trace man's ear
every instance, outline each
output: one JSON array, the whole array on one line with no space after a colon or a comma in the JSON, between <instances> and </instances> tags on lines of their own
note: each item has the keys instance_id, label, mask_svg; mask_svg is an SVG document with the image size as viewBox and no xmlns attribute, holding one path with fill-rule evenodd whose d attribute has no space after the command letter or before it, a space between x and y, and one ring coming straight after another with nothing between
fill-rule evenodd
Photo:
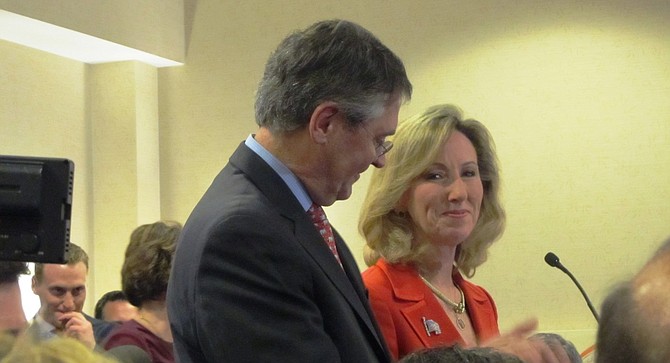
<instances>
[{"instance_id":1,"label":"man's ear","mask_svg":"<svg viewBox=\"0 0 670 363\"><path fill-rule=\"evenodd\" d=\"M36 288L38 284L36 276L33 276L31 280L31 286L33 293L37 294L36 289Z\"/></svg>"},{"instance_id":2,"label":"man's ear","mask_svg":"<svg viewBox=\"0 0 670 363\"><path fill-rule=\"evenodd\" d=\"M311 116L308 128L311 136L314 141L319 144L324 144L327 140L328 134L332 129L335 117L340 111L336 102L327 101L320 104L316 107Z\"/></svg>"}]
</instances>

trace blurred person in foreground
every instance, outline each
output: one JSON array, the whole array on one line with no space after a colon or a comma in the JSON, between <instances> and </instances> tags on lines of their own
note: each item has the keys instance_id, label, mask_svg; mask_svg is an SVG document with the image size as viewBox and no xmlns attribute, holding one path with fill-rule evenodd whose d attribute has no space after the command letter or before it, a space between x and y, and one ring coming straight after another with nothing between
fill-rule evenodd
<instances>
[{"instance_id":1,"label":"blurred person in foreground","mask_svg":"<svg viewBox=\"0 0 670 363\"><path fill-rule=\"evenodd\" d=\"M21 274L29 274L26 262L6 261L0 261L0 334L7 333L14 335L20 334L28 325L23 308L20 288L18 280Z\"/></svg>"},{"instance_id":2,"label":"blurred person in foreground","mask_svg":"<svg viewBox=\"0 0 670 363\"><path fill-rule=\"evenodd\" d=\"M458 345L451 346L443 346L432 348L425 348L409 354L400 359L397 363L524 363L521 359L514 355L501 352L492 348L484 347L464 348Z\"/></svg>"},{"instance_id":3,"label":"blurred person in foreground","mask_svg":"<svg viewBox=\"0 0 670 363\"><path fill-rule=\"evenodd\" d=\"M531 339L538 339L546 343L554 352L563 351L567 354L570 363L582 363L583 361L581 356L579 352L573 343L562 336L560 334L547 332L540 333L536 333L531 336Z\"/></svg>"},{"instance_id":4,"label":"blurred person in foreground","mask_svg":"<svg viewBox=\"0 0 670 363\"><path fill-rule=\"evenodd\" d=\"M358 267L349 249L338 233L330 226L321 207L350 197L353 184L369 166L383 167L390 145L385 138L395 132L400 105L411 97L411 86L401 60L368 31L359 25L343 20L330 20L318 22L285 38L270 57L256 95L256 119L259 129L238 147L190 215L179 242L168 290L168 306L176 352L181 363L199 362L388 362L390 357L369 306Z\"/></svg>"},{"instance_id":5,"label":"blurred person in foreground","mask_svg":"<svg viewBox=\"0 0 670 363\"><path fill-rule=\"evenodd\" d=\"M12 345L12 349L3 356L0 354L0 363L119 363L119 361L107 356L102 353L82 345L80 341L70 337L59 337L59 338L42 341L36 341L18 338Z\"/></svg>"},{"instance_id":6,"label":"blurred person in foreground","mask_svg":"<svg viewBox=\"0 0 670 363\"><path fill-rule=\"evenodd\" d=\"M505 223L505 214L499 198L500 177L494 143L485 126L476 120L463 120L459 109L450 105L437 105L400 124L393 140L394 148L387 156L387 167L374 171L362 208L359 228L367 242L365 260L370 267L362 274L373 310L394 358L398 359L418 349L458 344L464 347L488 345L519 356L529 362L569 362L565 353L555 354L543 341L527 338L537 327L537 321L531 320L521 324L502 337L499 332L497 309L493 299L485 289L466 280L463 276L472 277L476 269L486 260L488 248L502 235Z\"/></svg>"},{"instance_id":7,"label":"blurred person in foreground","mask_svg":"<svg viewBox=\"0 0 670 363\"><path fill-rule=\"evenodd\" d=\"M172 264L176 242L182 229L178 222L159 221L154 223L140 226L133 231L130 242L127 247L124 262L121 273L122 279L122 288L130 303L138 308L136 317L123 323L110 333L103 347L108 350L129 345L138 347L147 353L152 363L171 363L175 361L173 349L173 341L167 314L166 299L167 286Z\"/></svg>"},{"instance_id":8,"label":"blurred person in foreground","mask_svg":"<svg viewBox=\"0 0 670 363\"><path fill-rule=\"evenodd\" d=\"M87 291L86 287L89 264L88 256L84 250L74 243L70 243L66 264L35 263L35 273L32 280L32 290L39 297L41 305L37 314L28 328L27 333L33 339L38 341L51 339L60 336L67 336L75 339L92 349L97 345L101 343L115 324L96 319L83 313L83 307L86 299Z\"/></svg>"},{"instance_id":9,"label":"blurred person in foreground","mask_svg":"<svg viewBox=\"0 0 670 363\"><path fill-rule=\"evenodd\" d=\"M137 308L128 302L128 300L124 292L120 290L112 290L102 295L97 302L94 310L95 312L94 317L98 319L110 322L121 322L130 320L137 316Z\"/></svg>"},{"instance_id":10,"label":"blurred person in foreground","mask_svg":"<svg viewBox=\"0 0 670 363\"><path fill-rule=\"evenodd\" d=\"M0 261L0 359L9 352L15 340L15 337L20 335L24 331L28 325L23 307L20 288L18 280L21 274L29 274L26 262L8 261Z\"/></svg>"},{"instance_id":11,"label":"blurred person in foreground","mask_svg":"<svg viewBox=\"0 0 670 363\"><path fill-rule=\"evenodd\" d=\"M670 362L670 237L661 246L651 258L633 278L620 284L611 291L602 303L596 342L595 361L599 363L665 363Z\"/></svg>"}]
</instances>

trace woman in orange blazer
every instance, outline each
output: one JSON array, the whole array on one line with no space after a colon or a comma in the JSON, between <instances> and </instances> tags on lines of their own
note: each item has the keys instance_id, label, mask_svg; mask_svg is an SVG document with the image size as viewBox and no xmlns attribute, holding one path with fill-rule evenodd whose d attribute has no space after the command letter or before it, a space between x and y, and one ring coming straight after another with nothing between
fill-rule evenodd
<instances>
[{"instance_id":1,"label":"woman in orange blazer","mask_svg":"<svg viewBox=\"0 0 670 363\"><path fill-rule=\"evenodd\" d=\"M375 170L363 205L359 228L366 240L366 263L370 266L363 274L372 307L393 357L397 359L419 349L453 344L469 347L487 344L518 355L530 362L541 362L550 348L540 342L527 340L525 335L535 329L536 322L522 325L509 334L499 338L496 304L486 290L466 280L463 276L472 277L476 268L486 260L488 248L502 235L505 223L505 214L499 199L499 170L493 142L486 127L476 120L463 120L459 109L450 105L440 105L429 108L425 113L401 123L393 139L394 149L386 155L386 167Z\"/></svg>"},{"instance_id":2,"label":"woman in orange blazer","mask_svg":"<svg viewBox=\"0 0 670 363\"><path fill-rule=\"evenodd\" d=\"M422 348L458 344L462 346L476 345L465 341L462 336L458 327L444 311L443 306L421 279L418 273L414 268L404 265L389 264L386 260L380 259L374 266L365 271L363 275L364 281L369 290L371 305L390 350L396 359ZM499 335L496 307L490 295L482 288L463 279L459 272L453 276L456 284L463 292L469 320L477 340L487 341Z\"/></svg>"},{"instance_id":3,"label":"woman in orange blazer","mask_svg":"<svg viewBox=\"0 0 670 363\"><path fill-rule=\"evenodd\" d=\"M476 269L486 258L487 248L503 233L505 214L499 199L499 173L493 143L486 128L477 120L463 120L458 109L447 104L429 108L425 113L401 123L393 139L394 149L386 155L386 168L375 169L363 207L359 227L366 240L366 262L371 267L362 274L369 293L371 305L390 349L396 359L420 348L456 344L474 346L499 335L496 308L492 298L484 289L465 280L461 274L471 277Z\"/></svg>"}]
</instances>

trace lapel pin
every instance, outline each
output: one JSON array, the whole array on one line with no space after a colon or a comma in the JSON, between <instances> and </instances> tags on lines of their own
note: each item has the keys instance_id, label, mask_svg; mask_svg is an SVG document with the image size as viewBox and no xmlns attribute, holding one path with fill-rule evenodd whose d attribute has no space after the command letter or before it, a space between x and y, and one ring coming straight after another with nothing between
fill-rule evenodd
<instances>
[{"instance_id":1,"label":"lapel pin","mask_svg":"<svg viewBox=\"0 0 670 363\"><path fill-rule=\"evenodd\" d=\"M431 336L431 333L434 333L435 335L439 335L441 334L441 330L439 324L434 321L430 319L426 319L425 317L422 317L423 324L425 329L428 336Z\"/></svg>"}]
</instances>

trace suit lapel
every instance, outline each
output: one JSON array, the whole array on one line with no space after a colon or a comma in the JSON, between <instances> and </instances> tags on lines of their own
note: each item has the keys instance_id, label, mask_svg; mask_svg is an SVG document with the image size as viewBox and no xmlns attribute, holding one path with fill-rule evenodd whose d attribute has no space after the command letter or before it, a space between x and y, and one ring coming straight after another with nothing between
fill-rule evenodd
<instances>
[{"instance_id":1,"label":"suit lapel","mask_svg":"<svg viewBox=\"0 0 670 363\"><path fill-rule=\"evenodd\" d=\"M296 238L299 243L319 266L371 332L381 347L385 346L379 336L379 332L372 321L370 312L366 307L362 281L355 260L339 234L333 229L338 250L343 266L341 267L319 233L314 227L310 218L284 182L269 165L242 143L233 154L230 159L231 163L245 173L258 188L287 220L293 223Z\"/></svg>"},{"instance_id":2,"label":"suit lapel","mask_svg":"<svg viewBox=\"0 0 670 363\"><path fill-rule=\"evenodd\" d=\"M364 301L367 301L360 276L360 272L350 251L338 233L334 230L336 242L342 265L340 266L307 215L303 212L303 216L296 221L296 236L303 247L312 257L335 286L352 308L365 324L375 337L380 346L384 346L380 337L377 329L371 318L372 315Z\"/></svg>"}]
</instances>

